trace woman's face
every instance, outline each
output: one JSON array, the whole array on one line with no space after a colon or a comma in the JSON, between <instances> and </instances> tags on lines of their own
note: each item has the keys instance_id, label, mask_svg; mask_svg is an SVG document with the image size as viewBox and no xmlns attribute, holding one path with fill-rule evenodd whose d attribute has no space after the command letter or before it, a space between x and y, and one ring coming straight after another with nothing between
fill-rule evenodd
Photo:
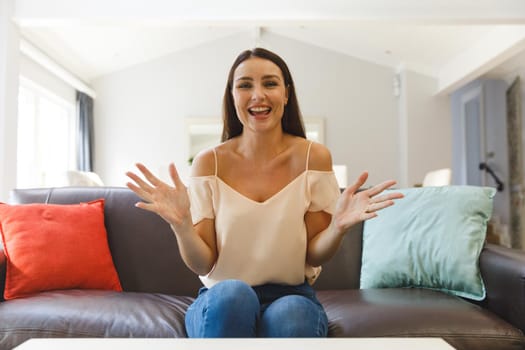
<instances>
[{"instance_id":1,"label":"woman's face","mask_svg":"<svg viewBox=\"0 0 525 350\"><path fill-rule=\"evenodd\" d=\"M282 73L279 67L271 61L256 57L252 57L242 62L234 71L232 93L237 115L245 130L259 131L268 131L281 126L281 122L288 97L288 90L285 84Z\"/></svg>"}]
</instances>

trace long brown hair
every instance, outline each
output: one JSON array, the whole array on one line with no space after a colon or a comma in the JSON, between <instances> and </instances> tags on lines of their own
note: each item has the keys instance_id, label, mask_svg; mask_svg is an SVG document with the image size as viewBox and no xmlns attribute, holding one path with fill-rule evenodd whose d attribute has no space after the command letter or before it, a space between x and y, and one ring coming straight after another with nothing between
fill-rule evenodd
<instances>
[{"instance_id":1,"label":"long brown hair","mask_svg":"<svg viewBox=\"0 0 525 350\"><path fill-rule=\"evenodd\" d=\"M284 60L276 54L268 50L261 48L253 48L255 49L243 51L236 59L230 69L223 99L223 129L221 141L225 141L241 134L243 130L243 126L238 117L236 111L232 93L234 72L239 65L246 60L252 57L257 57L269 60L279 67L283 75L285 85L288 89L288 101L285 107L281 124L284 132L290 134L304 138L306 138L302 117L299 107L291 74Z\"/></svg>"}]
</instances>

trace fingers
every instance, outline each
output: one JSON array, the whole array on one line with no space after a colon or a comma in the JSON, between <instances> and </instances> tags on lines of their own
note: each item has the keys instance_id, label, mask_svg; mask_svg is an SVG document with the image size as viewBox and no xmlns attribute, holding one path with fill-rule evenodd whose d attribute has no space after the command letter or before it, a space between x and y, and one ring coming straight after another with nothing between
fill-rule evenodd
<instances>
[{"instance_id":1,"label":"fingers","mask_svg":"<svg viewBox=\"0 0 525 350\"><path fill-rule=\"evenodd\" d=\"M379 194L397 184L396 180L387 180L368 189L364 191L367 195L371 198ZM347 195L356 193L365 183L368 177L368 172L364 171L358 178L355 183L345 189L344 194ZM384 196L378 197L375 202L383 201L389 199L395 199L404 198L403 194L398 192L393 192L395 193L390 193Z\"/></svg>"},{"instance_id":2,"label":"fingers","mask_svg":"<svg viewBox=\"0 0 525 350\"><path fill-rule=\"evenodd\" d=\"M140 187L139 187L134 184L130 182L126 183L126 185L129 189L130 189L142 199L146 201L149 201L149 192L148 192Z\"/></svg>"},{"instance_id":3,"label":"fingers","mask_svg":"<svg viewBox=\"0 0 525 350\"><path fill-rule=\"evenodd\" d=\"M346 192L355 193L358 189L362 187L366 181L368 177L368 172L363 172L358 178L355 183L348 187L347 188L344 192Z\"/></svg>"},{"instance_id":4,"label":"fingers","mask_svg":"<svg viewBox=\"0 0 525 350\"><path fill-rule=\"evenodd\" d=\"M182 181L174 164L170 162L169 169L170 176L172 180L176 187L185 187L184 183Z\"/></svg>"},{"instance_id":5,"label":"fingers","mask_svg":"<svg viewBox=\"0 0 525 350\"><path fill-rule=\"evenodd\" d=\"M151 202L152 197L159 188L163 192L169 185L165 183L154 175L151 172L147 167L140 163L137 163L136 166L144 176L147 179L145 180L136 174L130 171L126 172L126 175L135 183L129 182L125 185L134 192L147 203ZM181 180L175 165L172 162L169 166L169 173L175 187L186 188ZM137 205L142 208L142 204Z\"/></svg>"},{"instance_id":6,"label":"fingers","mask_svg":"<svg viewBox=\"0 0 525 350\"><path fill-rule=\"evenodd\" d=\"M382 194L385 190L390 188L398 183L394 180L387 180L364 191L363 195L368 196L368 204L365 210L365 215L374 214L372 217L378 216L376 212L391 206L395 204L395 200L403 198L405 196L399 192L390 192Z\"/></svg>"},{"instance_id":7,"label":"fingers","mask_svg":"<svg viewBox=\"0 0 525 350\"><path fill-rule=\"evenodd\" d=\"M142 163L137 163L136 166L144 176L149 183L142 179L141 177L130 171L126 172L126 175L130 178L145 192L150 193L157 187L167 186L167 184L162 181L158 178L146 167Z\"/></svg>"},{"instance_id":8,"label":"fingers","mask_svg":"<svg viewBox=\"0 0 525 350\"><path fill-rule=\"evenodd\" d=\"M141 177L130 171L125 174L135 183L129 182L125 185L130 189L142 199L146 202L151 202L151 196L155 189L148 183L141 178ZM152 173L143 165L139 163L135 165L154 186L164 184L154 176L153 177Z\"/></svg>"},{"instance_id":9,"label":"fingers","mask_svg":"<svg viewBox=\"0 0 525 350\"><path fill-rule=\"evenodd\" d=\"M154 205L148 203L142 202L138 202L134 205L138 208L152 212L156 213L158 214L156 210L155 209Z\"/></svg>"},{"instance_id":10,"label":"fingers","mask_svg":"<svg viewBox=\"0 0 525 350\"><path fill-rule=\"evenodd\" d=\"M391 192L393 193L388 193L384 194L371 198L371 202L373 203L377 203L385 201L399 199L404 198L404 196L402 193L398 192Z\"/></svg>"},{"instance_id":11,"label":"fingers","mask_svg":"<svg viewBox=\"0 0 525 350\"><path fill-rule=\"evenodd\" d=\"M151 189L150 185L148 184L144 181L138 176L132 172L127 172L126 175L130 178L143 190L147 192L149 192Z\"/></svg>"},{"instance_id":12,"label":"fingers","mask_svg":"<svg viewBox=\"0 0 525 350\"><path fill-rule=\"evenodd\" d=\"M365 212L375 212L383 209L393 205L397 199L405 198L403 194L399 192L394 192L383 194L376 196L376 194L382 192L389 187L396 183L393 181L387 181L383 183L370 189L368 193L370 197L368 206Z\"/></svg>"},{"instance_id":13,"label":"fingers","mask_svg":"<svg viewBox=\"0 0 525 350\"><path fill-rule=\"evenodd\" d=\"M375 213L375 212L391 206L394 205L394 200L386 200L381 202L373 203L369 204L366 210L366 213Z\"/></svg>"},{"instance_id":14,"label":"fingers","mask_svg":"<svg viewBox=\"0 0 525 350\"><path fill-rule=\"evenodd\" d=\"M378 216L378 214L374 212L367 212L363 214L362 220L364 221L374 218Z\"/></svg>"},{"instance_id":15,"label":"fingers","mask_svg":"<svg viewBox=\"0 0 525 350\"><path fill-rule=\"evenodd\" d=\"M369 195L372 196L374 196L393 186L397 183L395 180L389 180L374 186L367 190Z\"/></svg>"},{"instance_id":16,"label":"fingers","mask_svg":"<svg viewBox=\"0 0 525 350\"><path fill-rule=\"evenodd\" d=\"M150 172L149 169L142 164L141 163L137 163L136 166L150 183L155 186L161 185L163 182Z\"/></svg>"}]
</instances>

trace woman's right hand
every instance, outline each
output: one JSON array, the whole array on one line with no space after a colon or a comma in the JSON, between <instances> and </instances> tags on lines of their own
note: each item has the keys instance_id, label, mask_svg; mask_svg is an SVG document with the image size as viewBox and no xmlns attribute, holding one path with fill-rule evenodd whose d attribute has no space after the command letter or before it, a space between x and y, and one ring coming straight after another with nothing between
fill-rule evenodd
<instances>
[{"instance_id":1,"label":"woman's right hand","mask_svg":"<svg viewBox=\"0 0 525 350\"><path fill-rule=\"evenodd\" d=\"M173 162L169 166L169 173L174 185L172 186L162 181L152 174L150 170L142 164L135 164L144 177L144 179L132 172L127 172L126 175L135 182L128 182L126 185L144 201L136 203L136 207L156 213L166 221L178 232L182 229L192 227L192 222L190 210L190 202L186 187L181 180Z\"/></svg>"},{"instance_id":2,"label":"woman's right hand","mask_svg":"<svg viewBox=\"0 0 525 350\"><path fill-rule=\"evenodd\" d=\"M186 187L180 178L174 164L169 164L169 172L173 185L169 185L156 177L143 164L136 164L145 179L131 172L125 174L135 182L125 184L144 201L136 203L137 207L156 213L169 223L176 236L182 259L191 270L200 275L205 275L211 270L217 259L217 251L215 247L215 241L213 221L206 219L197 224L197 230L194 229L190 209L190 202ZM201 234L209 239L204 241L199 232L199 226L201 231L210 233Z\"/></svg>"}]
</instances>

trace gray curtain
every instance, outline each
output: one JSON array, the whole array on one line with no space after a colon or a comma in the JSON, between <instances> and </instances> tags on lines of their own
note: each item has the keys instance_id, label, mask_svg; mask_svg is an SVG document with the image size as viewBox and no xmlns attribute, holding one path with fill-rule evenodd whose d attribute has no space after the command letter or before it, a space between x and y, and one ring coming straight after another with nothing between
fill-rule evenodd
<instances>
[{"instance_id":1,"label":"gray curtain","mask_svg":"<svg viewBox=\"0 0 525 350\"><path fill-rule=\"evenodd\" d=\"M78 124L78 145L77 149L78 155L77 157L78 161L78 170L83 171L93 171L93 140L94 136L93 123L93 99L89 96L82 92L77 91L77 102Z\"/></svg>"}]
</instances>

